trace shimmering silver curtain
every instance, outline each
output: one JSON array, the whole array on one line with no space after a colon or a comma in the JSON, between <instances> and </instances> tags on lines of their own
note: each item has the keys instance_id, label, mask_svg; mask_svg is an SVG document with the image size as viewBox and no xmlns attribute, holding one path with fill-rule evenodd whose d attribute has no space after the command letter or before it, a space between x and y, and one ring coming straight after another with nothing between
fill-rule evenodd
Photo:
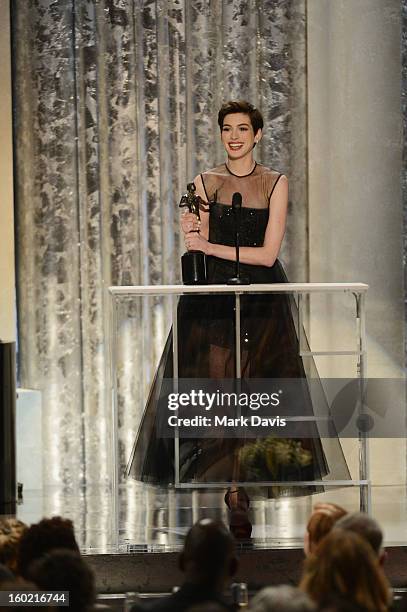
<instances>
[{"instance_id":1,"label":"shimmering silver curtain","mask_svg":"<svg viewBox=\"0 0 407 612\"><path fill-rule=\"evenodd\" d=\"M401 73L402 79L401 106L403 122L403 159L401 181L403 213L403 256L404 278L407 279L407 0L401 0ZM405 317L404 350L405 362L405 367L407 367L407 281L405 279L404 283L404 301L405 307L404 309Z\"/></svg>"},{"instance_id":2,"label":"shimmering silver curtain","mask_svg":"<svg viewBox=\"0 0 407 612\"><path fill-rule=\"evenodd\" d=\"M247 98L260 107L265 117L265 135L256 155L262 162L288 174L290 181L290 216L283 256L292 280L307 280L306 249L306 49L305 45L306 9L304 0L26 0L13 4L13 25L18 276L19 357L20 385L43 390L45 481L67 492L109 483L108 413L109 397L106 387L107 287L112 284L151 284L179 282L179 256L183 249L178 231L178 201L188 182L199 172L223 161L216 122L218 106L229 98ZM120 386L122 461L127 457L139 417L134 410L139 381L128 378L133 364L144 345L136 342L131 325L122 350L128 357ZM156 361L168 320L167 308L159 302L148 313L130 305L126 314L143 325L145 343L154 339L150 362ZM88 499L87 516L101 508L98 493Z\"/></svg>"}]
</instances>

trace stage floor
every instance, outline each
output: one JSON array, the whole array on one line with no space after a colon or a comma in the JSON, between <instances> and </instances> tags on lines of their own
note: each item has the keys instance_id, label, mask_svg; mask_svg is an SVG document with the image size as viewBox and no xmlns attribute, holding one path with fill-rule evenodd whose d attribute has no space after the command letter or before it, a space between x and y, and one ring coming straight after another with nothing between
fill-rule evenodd
<instances>
[{"instance_id":1,"label":"stage floor","mask_svg":"<svg viewBox=\"0 0 407 612\"><path fill-rule=\"evenodd\" d=\"M60 515L68 517L74 522L76 535L83 552L92 554L137 552L173 552L179 550L188 529L197 520L206 517L228 521L228 512L223 499L224 491L215 490L185 491L165 490L128 480L120 489L120 514L118 535L112 524L111 492L93 485L82 491L72 491L55 487L44 492L32 490L24 490L22 503L18 505L17 516L26 523L36 522L45 516ZM259 490L248 490L251 500L250 518L253 525L252 539L247 546L254 549L281 548L301 548L305 526L314 503L323 500L338 503L350 511L357 511L359 507L359 489L355 487L346 487L311 496L292 498L269 499ZM399 486L372 486L372 514L381 523L385 536L385 544L389 546L407 545L407 489Z\"/></svg>"}]
</instances>

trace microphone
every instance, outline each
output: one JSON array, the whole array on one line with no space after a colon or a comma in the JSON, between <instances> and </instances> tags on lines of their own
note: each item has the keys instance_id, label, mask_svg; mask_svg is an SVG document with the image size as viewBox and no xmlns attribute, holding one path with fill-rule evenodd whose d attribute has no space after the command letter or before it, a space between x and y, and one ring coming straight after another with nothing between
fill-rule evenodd
<instances>
[{"instance_id":1,"label":"microphone","mask_svg":"<svg viewBox=\"0 0 407 612\"><path fill-rule=\"evenodd\" d=\"M241 193L237 192L235 192L232 197L232 209L235 214L240 216L242 203L242 197Z\"/></svg>"},{"instance_id":2,"label":"microphone","mask_svg":"<svg viewBox=\"0 0 407 612\"><path fill-rule=\"evenodd\" d=\"M246 284L250 284L250 280L246 277L240 277L240 260L239 258L240 240L241 208L242 208L242 196L240 192L235 192L232 197L232 210L234 214L235 218L235 243L236 253L235 276L227 280L227 284L234 285Z\"/></svg>"}]
</instances>

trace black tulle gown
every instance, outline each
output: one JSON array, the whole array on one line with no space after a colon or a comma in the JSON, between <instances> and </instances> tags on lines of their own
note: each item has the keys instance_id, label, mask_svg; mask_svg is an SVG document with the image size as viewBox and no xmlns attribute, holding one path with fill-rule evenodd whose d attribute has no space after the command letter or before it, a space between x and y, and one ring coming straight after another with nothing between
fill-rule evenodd
<instances>
[{"instance_id":1,"label":"black tulle gown","mask_svg":"<svg viewBox=\"0 0 407 612\"><path fill-rule=\"evenodd\" d=\"M326 440L326 449L319 438L295 439L262 438L258 439L225 438L221 439L180 439L180 481L185 482L250 482L318 480L329 474L332 479L348 479L349 474L338 438ZM242 378L268 379L317 377L313 358L303 360L299 355L298 337L295 325L295 301L287 294L253 294L241 297L241 356ZM235 377L235 328L234 295L182 296L178 308L178 365L180 378L207 378L226 379ZM209 242L234 246L234 218L231 205L233 192L242 193L240 246L256 247L262 245L268 221L272 193L281 175L259 164L249 175L242 177L234 176L224 164L201 175L210 207L209 228ZM174 483L174 441L157 436L157 410L163 379L172 378L172 331L167 340L150 392L128 467L128 475L138 480L163 485ZM278 259L272 267L241 264L241 271L252 283L284 283L288 280ZM208 263L209 283L222 284L235 275L235 263L210 256ZM269 495L301 495L321 491L320 487L290 486L270 489ZM308 402L309 414L313 413L312 403Z\"/></svg>"}]
</instances>

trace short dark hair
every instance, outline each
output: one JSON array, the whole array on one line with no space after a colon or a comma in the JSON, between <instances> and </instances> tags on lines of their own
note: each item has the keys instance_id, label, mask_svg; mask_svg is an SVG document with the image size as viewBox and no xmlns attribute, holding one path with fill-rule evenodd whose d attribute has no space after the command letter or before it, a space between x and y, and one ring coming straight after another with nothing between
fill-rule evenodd
<instances>
[{"instance_id":1,"label":"short dark hair","mask_svg":"<svg viewBox=\"0 0 407 612\"><path fill-rule=\"evenodd\" d=\"M250 103L243 100L238 100L234 101L229 101L223 104L218 113L218 125L222 131L225 116L229 114L238 113L246 114L249 116L254 133L255 135L259 129L262 129L264 124L262 115L259 110Z\"/></svg>"},{"instance_id":2,"label":"short dark hair","mask_svg":"<svg viewBox=\"0 0 407 612\"><path fill-rule=\"evenodd\" d=\"M378 522L367 514L358 512L344 516L336 523L335 528L341 529L354 532L361 536L366 541L370 544L374 552L378 555L381 549L383 540L383 533Z\"/></svg>"},{"instance_id":3,"label":"short dark hair","mask_svg":"<svg viewBox=\"0 0 407 612\"><path fill-rule=\"evenodd\" d=\"M229 564L235 557L235 542L233 536L223 523L209 519L202 519L191 527L186 537L182 553L180 559L182 571L187 571L187 567L193 567L195 572L206 578L210 582L229 569Z\"/></svg>"},{"instance_id":4,"label":"short dark hair","mask_svg":"<svg viewBox=\"0 0 407 612\"><path fill-rule=\"evenodd\" d=\"M13 573L6 565L0 564L0 591L1 589L2 583L5 582L13 581L14 577Z\"/></svg>"},{"instance_id":5,"label":"short dark hair","mask_svg":"<svg viewBox=\"0 0 407 612\"><path fill-rule=\"evenodd\" d=\"M39 523L31 525L24 533L21 537L19 544L17 556L17 573L24 578L28 578L28 568L31 562L41 557L46 553L54 549L68 549L73 551L79 553L79 548L75 538L74 529L72 520L56 517L42 519Z\"/></svg>"},{"instance_id":6,"label":"short dark hair","mask_svg":"<svg viewBox=\"0 0 407 612\"><path fill-rule=\"evenodd\" d=\"M40 589L44 590L69 591L69 609L75 610L75 612L85 612L94 604L96 597L94 572L92 570L78 552L66 550L54 550L33 562L29 569L29 574L30 578ZM57 609L65 610L64 606Z\"/></svg>"}]
</instances>

